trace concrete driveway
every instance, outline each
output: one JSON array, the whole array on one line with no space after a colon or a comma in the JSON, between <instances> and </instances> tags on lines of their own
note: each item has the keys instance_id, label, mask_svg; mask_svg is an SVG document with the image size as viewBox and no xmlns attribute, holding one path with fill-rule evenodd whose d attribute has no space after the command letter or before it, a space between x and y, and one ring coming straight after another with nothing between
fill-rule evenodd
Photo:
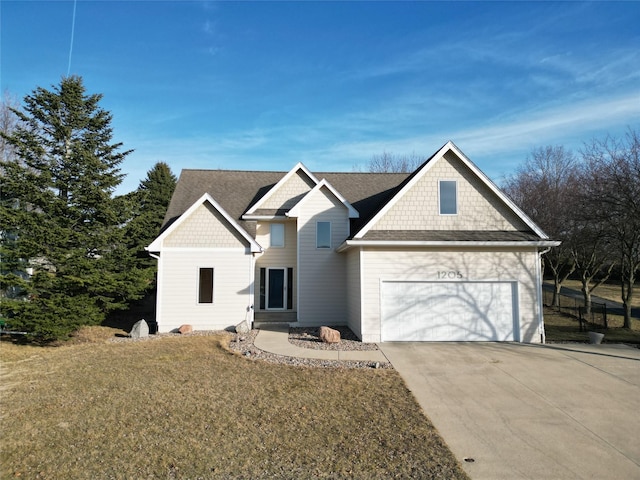
<instances>
[{"instance_id":1,"label":"concrete driveway","mask_svg":"<svg viewBox=\"0 0 640 480\"><path fill-rule=\"evenodd\" d=\"M381 343L380 348L397 370L460 462L472 479L580 479L593 478L640 479L640 349L622 346L563 344L535 345L504 343Z\"/></svg>"}]
</instances>

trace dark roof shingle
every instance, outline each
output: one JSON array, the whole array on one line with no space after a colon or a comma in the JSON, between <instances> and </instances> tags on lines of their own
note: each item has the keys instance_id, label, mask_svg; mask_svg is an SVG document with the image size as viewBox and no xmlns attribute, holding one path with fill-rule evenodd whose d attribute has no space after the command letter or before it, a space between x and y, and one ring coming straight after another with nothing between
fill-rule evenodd
<instances>
[{"instance_id":1,"label":"dark roof shingle","mask_svg":"<svg viewBox=\"0 0 640 480\"><path fill-rule=\"evenodd\" d=\"M251 235L255 237L255 222L240 219L247 209L265 195L287 172L257 171L199 170L184 169L181 174L163 222L163 230L172 223L205 193L209 193L215 201ZM359 228L385 204L397 190L398 186L410 175L405 173L313 173L320 180L324 178L358 210L360 217L352 222L352 232Z\"/></svg>"}]
</instances>

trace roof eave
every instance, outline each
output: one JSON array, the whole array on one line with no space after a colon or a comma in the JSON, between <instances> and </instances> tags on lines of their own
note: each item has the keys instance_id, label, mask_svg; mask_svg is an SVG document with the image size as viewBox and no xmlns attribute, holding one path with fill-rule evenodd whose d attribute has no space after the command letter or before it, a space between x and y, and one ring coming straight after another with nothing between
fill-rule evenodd
<instances>
[{"instance_id":1,"label":"roof eave","mask_svg":"<svg viewBox=\"0 0 640 480\"><path fill-rule=\"evenodd\" d=\"M337 249L338 252L342 252L352 247L364 246L375 247L472 247L531 247L542 248L555 247L561 245L560 241L545 240L533 241L433 241L371 240L365 240L358 239L354 240L347 240L340 245Z\"/></svg>"},{"instance_id":2,"label":"roof eave","mask_svg":"<svg viewBox=\"0 0 640 480\"><path fill-rule=\"evenodd\" d=\"M288 214L282 215L256 215L244 214L241 218L246 221L258 221L281 220L288 220Z\"/></svg>"}]
</instances>

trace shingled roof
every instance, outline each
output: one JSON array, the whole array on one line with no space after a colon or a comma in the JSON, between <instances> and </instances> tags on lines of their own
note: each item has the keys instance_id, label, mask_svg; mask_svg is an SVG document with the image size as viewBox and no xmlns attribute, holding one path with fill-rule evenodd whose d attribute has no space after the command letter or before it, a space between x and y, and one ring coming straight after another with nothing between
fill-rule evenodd
<instances>
[{"instance_id":1,"label":"shingled roof","mask_svg":"<svg viewBox=\"0 0 640 480\"><path fill-rule=\"evenodd\" d=\"M235 219L250 235L255 236L255 222L242 220L242 215L274 186L288 172L225 170L202 170L184 169L181 174L163 222L163 231L205 193L209 193L231 217ZM410 175L406 173L360 173L356 172L342 173L331 172L323 173L313 173L320 181L324 178L360 213L360 218L352 220L352 231L356 231L363 225L387 202ZM285 213L273 211L272 214Z\"/></svg>"}]
</instances>

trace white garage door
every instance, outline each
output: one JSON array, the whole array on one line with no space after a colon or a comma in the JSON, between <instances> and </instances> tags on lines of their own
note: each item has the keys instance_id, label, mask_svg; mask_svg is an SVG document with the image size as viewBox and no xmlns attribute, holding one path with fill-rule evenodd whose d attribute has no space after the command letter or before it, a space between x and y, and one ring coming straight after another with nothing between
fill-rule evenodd
<instances>
[{"instance_id":1,"label":"white garage door","mask_svg":"<svg viewBox=\"0 0 640 480\"><path fill-rule=\"evenodd\" d=\"M517 305L516 284L511 282L393 282L382 282L381 291L382 304L381 335L382 341L509 341L518 340L519 335L516 326Z\"/></svg>"}]
</instances>

